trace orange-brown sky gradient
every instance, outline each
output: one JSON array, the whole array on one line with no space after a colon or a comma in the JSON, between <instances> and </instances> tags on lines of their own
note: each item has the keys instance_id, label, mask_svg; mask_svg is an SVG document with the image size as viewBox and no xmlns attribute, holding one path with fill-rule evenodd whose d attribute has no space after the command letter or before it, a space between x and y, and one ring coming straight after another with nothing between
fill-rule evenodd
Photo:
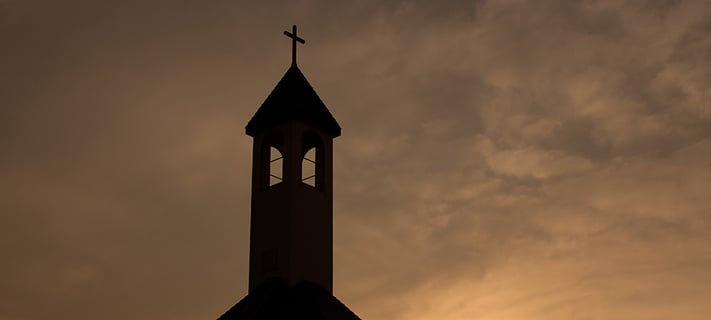
<instances>
[{"instance_id":1,"label":"orange-brown sky gradient","mask_svg":"<svg viewBox=\"0 0 711 320\"><path fill-rule=\"evenodd\" d=\"M141 319L215 319L247 293L251 139L244 134L244 126L289 66L291 43L281 32L296 23L307 45L299 47L299 66L344 129L334 144L335 295L364 319L585 320L703 320L711 315L711 1L282 1L98 1L0 0L0 320Z\"/></svg>"}]
</instances>

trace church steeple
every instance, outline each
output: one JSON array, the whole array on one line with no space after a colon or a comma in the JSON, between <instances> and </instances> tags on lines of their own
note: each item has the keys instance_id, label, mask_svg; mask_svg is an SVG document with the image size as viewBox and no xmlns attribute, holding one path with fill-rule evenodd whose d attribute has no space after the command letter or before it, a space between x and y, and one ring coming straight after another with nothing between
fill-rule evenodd
<instances>
[{"instance_id":1,"label":"church steeple","mask_svg":"<svg viewBox=\"0 0 711 320\"><path fill-rule=\"evenodd\" d=\"M217 320L293 320L297 319L360 320L357 316L333 295L333 139L341 135L341 128L296 65L295 42L305 43L303 39L297 37L295 25L291 33L285 32L292 40L292 65L246 126L246 133L253 138L253 149L249 276L249 294L221 316Z\"/></svg>"},{"instance_id":2,"label":"church steeple","mask_svg":"<svg viewBox=\"0 0 711 320\"><path fill-rule=\"evenodd\" d=\"M270 279L278 278L290 285L305 281L319 285L332 293L333 259L332 179L333 139L341 134L341 128L296 65L292 64L285 74L246 126L246 133L253 137L253 155L249 286L250 292Z\"/></svg>"}]
</instances>

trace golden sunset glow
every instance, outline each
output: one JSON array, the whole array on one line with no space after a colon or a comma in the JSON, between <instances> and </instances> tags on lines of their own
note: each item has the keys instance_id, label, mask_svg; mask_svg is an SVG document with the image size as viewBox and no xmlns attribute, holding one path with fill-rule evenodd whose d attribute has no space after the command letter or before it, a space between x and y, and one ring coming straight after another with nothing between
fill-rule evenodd
<instances>
[{"instance_id":1,"label":"golden sunset glow","mask_svg":"<svg viewBox=\"0 0 711 320\"><path fill-rule=\"evenodd\" d=\"M98 1L0 0L0 320L87 319L214 319L247 294L252 141L244 127L290 65L291 43L282 33L296 23L306 43L298 48L298 66L344 130L334 142L334 294L363 320L431 319L466 320L706 320L711 310L711 1L276 1Z\"/></svg>"}]
</instances>

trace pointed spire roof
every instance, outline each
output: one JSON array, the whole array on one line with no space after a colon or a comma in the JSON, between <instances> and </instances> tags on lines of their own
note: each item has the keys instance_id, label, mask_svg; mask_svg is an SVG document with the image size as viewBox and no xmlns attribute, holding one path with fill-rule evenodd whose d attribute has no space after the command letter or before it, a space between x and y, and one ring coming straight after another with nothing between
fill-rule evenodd
<instances>
[{"instance_id":1,"label":"pointed spire roof","mask_svg":"<svg viewBox=\"0 0 711 320\"><path fill-rule=\"evenodd\" d=\"M330 134L334 137L340 136L341 130L339 125L296 65L292 65L266 99L246 126L246 134L253 136L272 127L294 119L303 121Z\"/></svg>"}]
</instances>

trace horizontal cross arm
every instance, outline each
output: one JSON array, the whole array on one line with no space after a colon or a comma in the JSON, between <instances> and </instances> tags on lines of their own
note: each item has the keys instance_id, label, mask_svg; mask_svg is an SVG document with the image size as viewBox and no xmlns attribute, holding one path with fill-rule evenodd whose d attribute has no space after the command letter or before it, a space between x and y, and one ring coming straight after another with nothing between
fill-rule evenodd
<instances>
[{"instance_id":1,"label":"horizontal cross arm","mask_svg":"<svg viewBox=\"0 0 711 320\"><path fill-rule=\"evenodd\" d=\"M300 43L305 44L305 40L287 31L282 32L287 36L291 38Z\"/></svg>"}]
</instances>

